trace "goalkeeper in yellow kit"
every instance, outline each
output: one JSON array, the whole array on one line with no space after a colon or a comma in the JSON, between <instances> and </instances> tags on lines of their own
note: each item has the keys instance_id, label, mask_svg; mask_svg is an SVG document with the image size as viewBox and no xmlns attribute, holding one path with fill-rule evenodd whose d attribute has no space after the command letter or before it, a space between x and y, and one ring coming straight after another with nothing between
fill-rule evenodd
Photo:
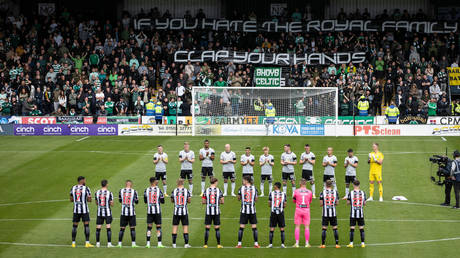
<instances>
[{"instance_id":1,"label":"goalkeeper in yellow kit","mask_svg":"<svg viewBox=\"0 0 460 258\"><path fill-rule=\"evenodd\" d=\"M369 195L370 196L367 201L373 201L374 185L375 181L377 181L379 188L379 201L382 202L383 200L383 196L382 173L382 167L384 156L379 150L379 146L378 143L373 143L372 147L373 151L369 154L368 163L370 164L369 179L370 188Z\"/></svg>"}]
</instances>

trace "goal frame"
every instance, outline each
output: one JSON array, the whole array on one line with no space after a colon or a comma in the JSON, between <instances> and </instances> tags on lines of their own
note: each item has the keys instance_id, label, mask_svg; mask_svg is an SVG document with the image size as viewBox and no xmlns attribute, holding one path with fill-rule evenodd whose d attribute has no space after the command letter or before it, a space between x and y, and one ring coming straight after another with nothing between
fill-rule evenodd
<instances>
[{"instance_id":1,"label":"goal frame","mask_svg":"<svg viewBox=\"0 0 460 258\"><path fill-rule=\"evenodd\" d=\"M338 136L338 132L337 128L338 122L338 108L339 104L338 95L338 87L253 87L234 87L228 86L224 87L212 86L192 86L192 106L191 110L192 116L192 136L196 136L195 113L195 102L196 98L195 97L197 89L228 89L232 90L237 89L243 89L247 90L254 89L260 90L267 89L294 90L300 90L319 89L330 90L335 92L335 116L334 114L335 119L334 128L336 137Z\"/></svg>"}]
</instances>

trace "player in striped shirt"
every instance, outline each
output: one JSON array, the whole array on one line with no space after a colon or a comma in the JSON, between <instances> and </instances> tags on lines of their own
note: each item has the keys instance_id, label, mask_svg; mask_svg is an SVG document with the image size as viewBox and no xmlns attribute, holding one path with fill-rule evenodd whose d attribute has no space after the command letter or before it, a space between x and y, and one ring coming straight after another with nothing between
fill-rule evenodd
<instances>
[{"instance_id":1,"label":"player in striped shirt","mask_svg":"<svg viewBox=\"0 0 460 258\"><path fill-rule=\"evenodd\" d=\"M163 150L163 146L159 144L157 148L158 152L154 154L153 161L155 165L155 176L158 180L162 180L163 188L164 193L166 197L168 197L167 192L167 187L166 178L167 180L166 171L166 166L168 163L168 156Z\"/></svg>"},{"instance_id":2,"label":"player in striped shirt","mask_svg":"<svg viewBox=\"0 0 460 258\"><path fill-rule=\"evenodd\" d=\"M231 148L230 144L226 144L225 147L225 151L221 153L220 158L220 164L222 164L222 168L224 181L224 196L228 195L227 194L228 184L228 179L232 180L231 181L231 194L232 196L236 196L234 192L235 190L235 181L236 177L235 176L235 171L236 155L232 150L231 152Z\"/></svg>"},{"instance_id":3,"label":"player in striped shirt","mask_svg":"<svg viewBox=\"0 0 460 258\"><path fill-rule=\"evenodd\" d=\"M70 196L70 202L73 202L73 214L72 243L72 247L76 247L75 239L76 237L78 225L81 219L84 225L85 239L86 237L85 247L95 247L89 243L89 238L90 234L89 223L90 219L89 215L88 202L91 202L91 193L90 189L86 185L86 179L82 176L77 177L78 184L71 187Z\"/></svg>"},{"instance_id":4,"label":"player in striped shirt","mask_svg":"<svg viewBox=\"0 0 460 258\"><path fill-rule=\"evenodd\" d=\"M195 161L195 156L194 152L190 149L190 145L187 141L184 144L184 150L180 151L179 156L179 162L181 163L181 167L180 178L184 179L188 179L189 185L190 194L193 194L193 164Z\"/></svg>"},{"instance_id":5,"label":"player in striped shirt","mask_svg":"<svg viewBox=\"0 0 460 258\"><path fill-rule=\"evenodd\" d=\"M359 180L354 180L353 185L354 189L349 193L347 203L351 205L350 216L350 244L346 246L353 249L353 245L354 231L357 223L360 231L361 243L361 247L364 248L365 246L365 241L364 224L365 226L364 218L364 214L363 209L366 203L366 196L364 191L360 190L360 184Z\"/></svg>"},{"instance_id":6,"label":"player in striped shirt","mask_svg":"<svg viewBox=\"0 0 460 258\"><path fill-rule=\"evenodd\" d=\"M270 154L269 153L269 147L265 146L263 149L264 154L261 155L259 159L259 163L261 167L261 173L260 190L261 192L260 197L264 197L264 184L266 180L268 181L269 185L269 193L273 192L272 191L272 169L274 165L274 157Z\"/></svg>"},{"instance_id":7,"label":"player in striped shirt","mask_svg":"<svg viewBox=\"0 0 460 258\"><path fill-rule=\"evenodd\" d=\"M346 170L345 175L345 180L346 188L345 195L343 199L346 200L348 197L350 184L354 182L356 179L356 169L358 165L358 158L353 154L353 150L351 148L347 150L348 156L346 157L344 162L344 166Z\"/></svg>"},{"instance_id":8,"label":"player in striped shirt","mask_svg":"<svg viewBox=\"0 0 460 258\"><path fill-rule=\"evenodd\" d=\"M310 182L314 200L316 197L315 192L316 194L315 187L314 176L313 172L313 168L316 162L316 158L314 153L312 151L311 153L311 148L309 144L306 144L304 148L305 148L305 152L302 153L300 159L299 164L302 164L302 178L303 178Z\"/></svg>"},{"instance_id":9,"label":"player in striped shirt","mask_svg":"<svg viewBox=\"0 0 460 258\"><path fill-rule=\"evenodd\" d=\"M121 204L120 229L118 247L122 248L122 242L125 229L129 223L131 236L132 243L132 247L134 248L138 247L135 242L136 236L135 228L136 224L135 204L138 204L138 196L137 191L131 188L133 184L131 180L127 180L125 184L125 188L121 189L119 193L119 201Z\"/></svg>"},{"instance_id":10,"label":"player in striped shirt","mask_svg":"<svg viewBox=\"0 0 460 258\"><path fill-rule=\"evenodd\" d=\"M333 184L331 180L327 179L325 183L326 187L320 194L320 205L322 208L322 243L320 248L325 248L326 234L328 226L331 225L333 230L336 244L335 248L340 248L337 227L337 220L336 207L339 202L339 198L338 191L332 188Z\"/></svg>"},{"instance_id":11,"label":"player in striped shirt","mask_svg":"<svg viewBox=\"0 0 460 258\"><path fill-rule=\"evenodd\" d=\"M205 183L206 177L209 177L210 181L213 176L213 162L215 158L215 153L214 149L210 148L210 145L209 140L206 139L204 142L204 146L199 152L199 158L202 163L201 178L202 176L201 187L201 194L202 196L205 190Z\"/></svg>"},{"instance_id":12,"label":"player in striped shirt","mask_svg":"<svg viewBox=\"0 0 460 258\"><path fill-rule=\"evenodd\" d=\"M235 248L242 248L242 241L244 229L246 224L250 223L253 231L254 243L254 248L260 248L258 241L257 221L255 204L258 198L258 193L256 187L252 185L251 177L245 176L242 181L243 185L241 187L238 192L238 200L241 201L240 220L240 227L238 233L238 244Z\"/></svg>"},{"instance_id":13,"label":"player in striped shirt","mask_svg":"<svg viewBox=\"0 0 460 258\"><path fill-rule=\"evenodd\" d=\"M281 187L281 183L277 181L274 185L274 191L270 192L268 202L271 209L270 220L270 225L269 239L270 243L267 248L273 248L273 243L274 231L277 226L280 228L281 240L281 248L285 248L284 241L285 243L285 232L284 230L285 226L285 222L284 209L287 203L286 194L280 191Z\"/></svg>"},{"instance_id":14,"label":"player in striped shirt","mask_svg":"<svg viewBox=\"0 0 460 258\"><path fill-rule=\"evenodd\" d=\"M296 203L295 218L294 217L295 229L295 240L296 242L294 246L295 248L299 248L300 228L303 223L305 229L305 247L309 248L310 246L309 242L310 236L310 232L309 228L310 222L310 208L312 200L312 192L306 188L307 180L303 177L300 182L300 188L295 190L293 198L293 202Z\"/></svg>"},{"instance_id":15,"label":"player in striped shirt","mask_svg":"<svg viewBox=\"0 0 460 258\"><path fill-rule=\"evenodd\" d=\"M113 205L113 194L109 191L107 187L109 182L105 179L101 181L101 189L96 192L95 197L97 208L96 231L96 247L100 247L100 234L102 226L105 220L107 232L107 240L108 242L107 247L113 247L111 243L111 236L112 234L111 229L112 215L111 208Z\"/></svg>"},{"instance_id":16,"label":"player in striped shirt","mask_svg":"<svg viewBox=\"0 0 460 258\"><path fill-rule=\"evenodd\" d=\"M211 179L211 187L207 188L202 196L202 204L206 205L205 220L205 227L204 248L208 247L209 232L212 224L214 224L215 231L217 243L217 248L224 248L220 243L220 205L224 203L224 199L222 191L217 187L218 183L218 179L213 177Z\"/></svg>"},{"instance_id":17,"label":"player in striped shirt","mask_svg":"<svg viewBox=\"0 0 460 258\"><path fill-rule=\"evenodd\" d=\"M158 180L156 177L152 177L149 179L150 185L144 192L144 201L147 205L147 230L146 237L147 241L146 248L150 248L151 230L152 232L153 224L154 222L156 225L156 229L158 244L157 248L163 248L162 241L162 234L161 227L162 221L161 208L160 204L164 204L165 202L163 193L158 186Z\"/></svg>"},{"instance_id":18,"label":"player in striped shirt","mask_svg":"<svg viewBox=\"0 0 460 258\"><path fill-rule=\"evenodd\" d=\"M290 144L285 144L284 147L284 153L282 153L281 158L281 164L283 165L282 169L283 191L285 193L287 193L287 180L291 180L292 190L293 194L296 188L295 179L295 171L294 167L297 163L297 161L296 154L291 151L291 147Z\"/></svg>"},{"instance_id":19,"label":"player in striped shirt","mask_svg":"<svg viewBox=\"0 0 460 258\"><path fill-rule=\"evenodd\" d=\"M191 194L188 190L184 188L184 179L177 179L177 188L172 191L171 196L171 200L174 204L174 208L172 224L173 225L172 232L172 238L173 248L176 248L177 232L178 225L182 222L183 230L184 241L185 243L184 248L190 248L189 241L188 227L189 223L188 214L188 204L191 203Z\"/></svg>"},{"instance_id":20,"label":"player in striped shirt","mask_svg":"<svg viewBox=\"0 0 460 258\"><path fill-rule=\"evenodd\" d=\"M240 163L242 166L242 177L247 176L251 177L252 181L253 179L254 172L253 167L255 163L255 159L253 155L251 153L251 149L250 147L246 147L245 150L245 154L242 155L240 159Z\"/></svg>"}]
</instances>

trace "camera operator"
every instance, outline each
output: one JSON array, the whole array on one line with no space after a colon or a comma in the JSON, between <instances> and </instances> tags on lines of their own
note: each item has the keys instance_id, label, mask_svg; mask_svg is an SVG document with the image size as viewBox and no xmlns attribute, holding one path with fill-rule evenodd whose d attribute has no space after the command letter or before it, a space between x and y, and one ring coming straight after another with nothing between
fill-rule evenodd
<instances>
[{"instance_id":1,"label":"camera operator","mask_svg":"<svg viewBox=\"0 0 460 258\"><path fill-rule=\"evenodd\" d=\"M453 181L454 189L456 202L455 206L453 206L454 209L458 209L459 207L460 181L460 152L456 149L453 154L454 158L454 161L452 162L451 171L450 176L451 174L451 178ZM450 200L450 188L449 190L449 202ZM447 202L447 194L446 196L446 204ZM447 191L447 184L446 186L446 193Z\"/></svg>"}]
</instances>

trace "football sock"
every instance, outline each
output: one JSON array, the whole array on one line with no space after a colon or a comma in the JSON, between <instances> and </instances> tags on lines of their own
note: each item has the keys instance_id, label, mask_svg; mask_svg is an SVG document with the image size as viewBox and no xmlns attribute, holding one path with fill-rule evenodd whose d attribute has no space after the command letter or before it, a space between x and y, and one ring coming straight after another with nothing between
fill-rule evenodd
<instances>
[{"instance_id":1,"label":"football sock","mask_svg":"<svg viewBox=\"0 0 460 258\"><path fill-rule=\"evenodd\" d=\"M111 243L112 233L111 228L107 228L107 237L108 243Z\"/></svg>"},{"instance_id":2,"label":"football sock","mask_svg":"<svg viewBox=\"0 0 460 258\"><path fill-rule=\"evenodd\" d=\"M339 243L339 239L338 230L337 229L333 229L335 241L337 245Z\"/></svg>"},{"instance_id":3,"label":"football sock","mask_svg":"<svg viewBox=\"0 0 460 258\"><path fill-rule=\"evenodd\" d=\"M369 188L369 192L371 193L369 193L370 197L373 197L374 191L374 184L370 184Z\"/></svg>"},{"instance_id":4,"label":"football sock","mask_svg":"<svg viewBox=\"0 0 460 258\"><path fill-rule=\"evenodd\" d=\"M260 183L260 189L262 195L264 192L264 183Z\"/></svg>"},{"instance_id":5,"label":"football sock","mask_svg":"<svg viewBox=\"0 0 460 258\"><path fill-rule=\"evenodd\" d=\"M365 234L364 229L360 229L361 242L364 243L365 241Z\"/></svg>"},{"instance_id":6,"label":"football sock","mask_svg":"<svg viewBox=\"0 0 460 258\"><path fill-rule=\"evenodd\" d=\"M189 190L192 195L193 193L193 184L189 184Z\"/></svg>"},{"instance_id":7,"label":"football sock","mask_svg":"<svg viewBox=\"0 0 460 258\"><path fill-rule=\"evenodd\" d=\"M201 184L201 192L203 192L204 194L205 188L205 181L202 181Z\"/></svg>"},{"instance_id":8,"label":"football sock","mask_svg":"<svg viewBox=\"0 0 460 258\"><path fill-rule=\"evenodd\" d=\"M99 243L100 241L100 236L101 228L96 228L96 242Z\"/></svg>"},{"instance_id":9,"label":"football sock","mask_svg":"<svg viewBox=\"0 0 460 258\"><path fill-rule=\"evenodd\" d=\"M224 183L224 193L227 193L228 185L228 183Z\"/></svg>"},{"instance_id":10,"label":"football sock","mask_svg":"<svg viewBox=\"0 0 460 258\"><path fill-rule=\"evenodd\" d=\"M347 197L349 193L349 188L347 188L349 187L345 188L345 197Z\"/></svg>"},{"instance_id":11,"label":"football sock","mask_svg":"<svg viewBox=\"0 0 460 258\"><path fill-rule=\"evenodd\" d=\"M150 242L151 237L151 233L152 227L150 226L147 227L146 238L147 242Z\"/></svg>"},{"instance_id":12,"label":"football sock","mask_svg":"<svg viewBox=\"0 0 460 258\"><path fill-rule=\"evenodd\" d=\"M283 192L286 193L287 193L287 186L283 186Z\"/></svg>"},{"instance_id":13,"label":"football sock","mask_svg":"<svg viewBox=\"0 0 460 258\"><path fill-rule=\"evenodd\" d=\"M244 229L245 228L240 227L238 233L238 242L241 242L243 237Z\"/></svg>"},{"instance_id":14,"label":"football sock","mask_svg":"<svg viewBox=\"0 0 460 258\"><path fill-rule=\"evenodd\" d=\"M354 239L354 229L350 229L350 243L353 243Z\"/></svg>"},{"instance_id":15,"label":"football sock","mask_svg":"<svg viewBox=\"0 0 460 258\"><path fill-rule=\"evenodd\" d=\"M315 195L315 184L312 184L311 187L313 195Z\"/></svg>"},{"instance_id":16,"label":"football sock","mask_svg":"<svg viewBox=\"0 0 460 258\"><path fill-rule=\"evenodd\" d=\"M321 242L323 246L325 244L326 236L326 231L327 233L326 229L323 229L322 232L321 240L322 239L321 241L323 242Z\"/></svg>"},{"instance_id":17,"label":"football sock","mask_svg":"<svg viewBox=\"0 0 460 258\"><path fill-rule=\"evenodd\" d=\"M161 227L157 227L157 237L158 243L161 243L162 239L162 232Z\"/></svg>"},{"instance_id":18,"label":"football sock","mask_svg":"<svg viewBox=\"0 0 460 258\"><path fill-rule=\"evenodd\" d=\"M185 244L188 244L189 242L189 234L188 233L184 233L183 235Z\"/></svg>"},{"instance_id":19,"label":"football sock","mask_svg":"<svg viewBox=\"0 0 460 258\"><path fill-rule=\"evenodd\" d=\"M298 243L300 238L300 228L295 228L295 237L296 243Z\"/></svg>"},{"instance_id":20,"label":"football sock","mask_svg":"<svg viewBox=\"0 0 460 258\"><path fill-rule=\"evenodd\" d=\"M209 236L209 231L210 229L209 228L205 228L204 243L206 245L207 245Z\"/></svg>"},{"instance_id":21,"label":"football sock","mask_svg":"<svg viewBox=\"0 0 460 258\"><path fill-rule=\"evenodd\" d=\"M172 243L175 244L176 244L177 236L177 234L172 234Z\"/></svg>"},{"instance_id":22,"label":"football sock","mask_svg":"<svg viewBox=\"0 0 460 258\"><path fill-rule=\"evenodd\" d=\"M234 193L235 189L235 182L233 182L231 183L232 193Z\"/></svg>"},{"instance_id":23,"label":"football sock","mask_svg":"<svg viewBox=\"0 0 460 258\"><path fill-rule=\"evenodd\" d=\"M310 235L310 231L309 228L305 227L305 233L304 231L305 237L305 241L308 242L309 242Z\"/></svg>"},{"instance_id":24,"label":"football sock","mask_svg":"<svg viewBox=\"0 0 460 258\"><path fill-rule=\"evenodd\" d=\"M90 231L89 224L86 224L84 227L86 241L88 242L89 240L90 235Z\"/></svg>"},{"instance_id":25,"label":"football sock","mask_svg":"<svg viewBox=\"0 0 460 258\"><path fill-rule=\"evenodd\" d=\"M216 236L217 244L220 245L221 234L220 233L220 228L216 228L215 231Z\"/></svg>"},{"instance_id":26,"label":"football sock","mask_svg":"<svg viewBox=\"0 0 460 258\"><path fill-rule=\"evenodd\" d=\"M257 228L254 228L252 229L253 233L254 242L256 242L257 244L258 240L258 232Z\"/></svg>"},{"instance_id":27,"label":"football sock","mask_svg":"<svg viewBox=\"0 0 460 258\"><path fill-rule=\"evenodd\" d=\"M119 242L122 242L125 229L123 228L121 228L119 232Z\"/></svg>"},{"instance_id":28,"label":"football sock","mask_svg":"<svg viewBox=\"0 0 460 258\"><path fill-rule=\"evenodd\" d=\"M72 241L75 242L75 240L77 232L78 225L73 225L72 230Z\"/></svg>"},{"instance_id":29,"label":"football sock","mask_svg":"<svg viewBox=\"0 0 460 258\"><path fill-rule=\"evenodd\" d=\"M163 185L163 189L165 194L167 193L167 185Z\"/></svg>"},{"instance_id":30,"label":"football sock","mask_svg":"<svg viewBox=\"0 0 460 258\"><path fill-rule=\"evenodd\" d=\"M269 242L271 245L273 241L274 231L270 231L269 234Z\"/></svg>"},{"instance_id":31,"label":"football sock","mask_svg":"<svg viewBox=\"0 0 460 258\"><path fill-rule=\"evenodd\" d=\"M381 182L379 185L379 194L381 198L383 195L383 185Z\"/></svg>"},{"instance_id":32,"label":"football sock","mask_svg":"<svg viewBox=\"0 0 460 258\"><path fill-rule=\"evenodd\" d=\"M135 228L131 228L130 230L132 243L133 242L135 242L136 236Z\"/></svg>"},{"instance_id":33,"label":"football sock","mask_svg":"<svg viewBox=\"0 0 460 258\"><path fill-rule=\"evenodd\" d=\"M283 230L280 231L281 237L281 243L284 244L285 240L285 231Z\"/></svg>"},{"instance_id":34,"label":"football sock","mask_svg":"<svg viewBox=\"0 0 460 258\"><path fill-rule=\"evenodd\" d=\"M272 181L269 181L269 191L271 194L272 190Z\"/></svg>"}]
</instances>

